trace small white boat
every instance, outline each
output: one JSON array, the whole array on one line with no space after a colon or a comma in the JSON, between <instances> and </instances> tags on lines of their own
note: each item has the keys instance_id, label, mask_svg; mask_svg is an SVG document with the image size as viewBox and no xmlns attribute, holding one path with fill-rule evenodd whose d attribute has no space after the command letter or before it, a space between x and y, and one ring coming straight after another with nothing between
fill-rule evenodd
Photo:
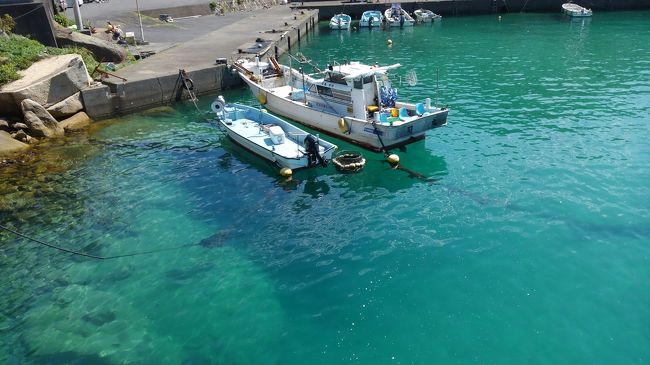
<instances>
[{"instance_id":1,"label":"small white boat","mask_svg":"<svg viewBox=\"0 0 650 365\"><path fill-rule=\"evenodd\" d=\"M399 64L379 66L378 64L368 65L357 62L330 65L325 69L313 74L307 74L302 70L278 64L272 60L275 75L265 70L254 72L259 61L232 65L239 71L239 75L248 86L255 97L271 111L307 126L374 151L380 151L408 144L423 138L428 130L443 126L447 123L448 109L433 106L429 97L417 102L405 102L397 97L397 89L393 87L389 77L393 70L399 68ZM416 83L414 71L411 81Z\"/></svg>"},{"instance_id":2,"label":"small white boat","mask_svg":"<svg viewBox=\"0 0 650 365\"><path fill-rule=\"evenodd\" d=\"M370 27L368 28L377 27L381 27L381 23L383 22L384 18L381 11L375 10L370 10L364 12L361 17L359 25L361 27Z\"/></svg>"},{"instance_id":3,"label":"small white boat","mask_svg":"<svg viewBox=\"0 0 650 365\"><path fill-rule=\"evenodd\" d=\"M590 9L585 8L579 5L570 2L562 5L562 9L563 13L569 16L574 17L591 17L593 14L592 10Z\"/></svg>"},{"instance_id":4,"label":"small white boat","mask_svg":"<svg viewBox=\"0 0 650 365\"><path fill-rule=\"evenodd\" d=\"M391 8L387 9L384 14L386 23L387 22L390 27L409 27L414 25L415 21L404 9L402 9L400 4L392 4Z\"/></svg>"},{"instance_id":5,"label":"small white boat","mask_svg":"<svg viewBox=\"0 0 650 365\"><path fill-rule=\"evenodd\" d=\"M442 16L435 13L430 10L426 9L418 9L414 11L414 12L417 22L424 23L428 23L434 21L441 20Z\"/></svg>"},{"instance_id":6,"label":"small white boat","mask_svg":"<svg viewBox=\"0 0 650 365\"><path fill-rule=\"evenodd\" d=\"M340 30L349 29L350 27L351 22L351 18L349 15L340 13L342 14L337 14L332 17L329 25L330 29Z\"/></svg>"},{"instance_id":7,"label":"small white boat","mask_svg":"<svg viewBox=\"0 0 650 365\"><path fill-rule=\"evenodd\" d=\"M294 170L319 165L326 166L335 151L337 146L305 131L298 128L278 117L250 106L238 104L227 104L221 95L211 105L212 110L216 114L220 129L225 130L229 137L237 143L254 153L280 166Z\"/></svg>"}]
</instances>

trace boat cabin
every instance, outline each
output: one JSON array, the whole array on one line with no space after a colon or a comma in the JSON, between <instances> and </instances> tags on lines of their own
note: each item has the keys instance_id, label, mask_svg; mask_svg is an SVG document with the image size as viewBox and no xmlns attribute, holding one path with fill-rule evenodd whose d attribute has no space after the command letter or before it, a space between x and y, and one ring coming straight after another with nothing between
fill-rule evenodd
<instances>
[{"instance_id":1,"label":"boat cabin","mask_svg":"<svg viewBox=\"0 0 650 365\"><path fill-rule=\"evenodd\" d=\"M320 79L309 77L305 85L308 92L300 95L310 106L319 108L323 111L339 115L350 115L357 119L366 120L374 117L374 113L384 107L394 107L396 92L387 76L388 71L397 68L399 64L381 67L362 64L358 62L350 62L345 64L330 66L321 73L325 76ZM294 75L293 80L294 87L301 87L303 75ZM394 96L391 100L390 94Z\"/></svg>"}]
</instances>

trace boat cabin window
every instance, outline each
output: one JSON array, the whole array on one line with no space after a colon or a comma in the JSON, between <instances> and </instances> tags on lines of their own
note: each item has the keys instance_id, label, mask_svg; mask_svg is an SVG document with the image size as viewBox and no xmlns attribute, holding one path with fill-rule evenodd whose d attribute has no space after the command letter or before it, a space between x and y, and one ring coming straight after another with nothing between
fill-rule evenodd
<instances>
[{"instance_id":1,"label":"boat cabin window","mask_svg":"<svg viewBox=\"0 0 650 365\"><path fill-rule=\"evenodd\" d=\"M328 81L334 83L343 85L347 85L343 75L339 74L335 74L329 73L328 76L325 81Z\"/></svg>"},{"instance_id":2,"label":"boat cabin window","mask_svg":"<svg viewBox=\"0 0 650 365\"><path fill-rule=\"evenodd\" d=\"M361 89L364 87L361 85L370 83L373 81L373 77L372 75L370 76L366 76L362 78L364 79L355 79L354 82L354 88L357 89Z\"/></svg>"},{"instance_id":3,"label":"boat cabin window","mask_svg":"<svg viewBox=\"0 0 650 365\"><path fill-rule=\"evenodd\" d=\"M318 94L329 96L332 96L332 92L331 88L326 87L319 85L317 85L317 88Z\"/></svg>"}]
</instances>

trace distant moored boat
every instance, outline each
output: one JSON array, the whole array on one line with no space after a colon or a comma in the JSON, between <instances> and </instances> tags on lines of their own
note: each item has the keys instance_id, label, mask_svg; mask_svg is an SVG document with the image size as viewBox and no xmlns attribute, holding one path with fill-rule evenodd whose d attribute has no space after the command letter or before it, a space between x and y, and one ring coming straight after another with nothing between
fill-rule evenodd
<instances>
[{"instance_id":1,"label":"distant moored boat","mask_svg":"<svg viewBox=\"0 0 650 365\"><path fill-rule=\"evenodd\" d=\"M563 13L572 17L588 17L592 16L593 13L591 9L588 9L576 4L570 2L562 5L562 9Z\"/></svg>"},{"instance_id":2,"label":"distant moored boat","mask_svg":"<svg viewBox=\"0 0 650 365\"><path fill-rule=\"evenodd\" d=\"M421 23L426 23L442 19L442 16L435 13L430 10L426 9L418 9L414 11L414 15L415 15L417 21Z\"/></svg>"},{"instance_id":3,"label":"distant moored boat","mask_svg":"<svg viewBox=\"0 0 650 365\"><path fill-rule=\"evenodd\" d=\"M364 12L361 17L359 25L361 27L381 27L381 23L383 22L383 16L380 11L376 10L370 10Z\"/></svg>"},{"instance_id":4,"label":"distant moored boat","mask_svg":"<svg viewBox=\"0 0 650 365\"><path fill-rule=\"evenodd\" d=\"M336 29L340 30L349 29L350 27L351 22L351 18L349 15L345 14L336 14L331 18L330 23L329 25L330 29Z\"/></svg>"}]
</instances>

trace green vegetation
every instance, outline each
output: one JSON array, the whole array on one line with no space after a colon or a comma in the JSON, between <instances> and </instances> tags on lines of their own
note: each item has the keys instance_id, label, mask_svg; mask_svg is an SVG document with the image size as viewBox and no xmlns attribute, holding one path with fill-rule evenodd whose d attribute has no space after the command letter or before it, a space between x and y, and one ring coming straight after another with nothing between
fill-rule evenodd
<instances>
[{"instance_id":1,"label":"green vegetation","mask_svg":"<svg viewBox=\"0 0 650 365\"><path fill-rule=\"evenodd\" d=\"M8 14L4 14L0 19L0 30L6 33L10 33L16 25L14 19Z\"/></svg>"},{"instance_id":2,"label":"green vegetation","mask_svg":"<svg viewBox=\"0 0 650 365\"><path fill-rule=\"evenodd\" d=\"M0 86L20 78L18 71L28 68L36 61L45 57L66 54L80 54L89 72L92 72L98 63L93 57L92 53L86 49L77 47L63 48L46 47L37 41L17 35L12 34L7 37L0 37Z\"/></svg>"},{"instance_id":3,"label":"green vegetation","mask_svg":"<svg viewBox=\"0 0 650 365\"><path fill-rule=\"evenodd\" d=\"M79 54L82 58L84 62L89 73L93 73L92 72L98 64L93 55L90 51L84 48L76 47L60 48L50 47L46 48L47 55L56 56L54 55L75 54Z\"/></svg>"},{"instance_id":4,"label":"green vegetation","mask_svg":"<svg viewBox=\"0 0 650 365\"><path fill-rule=\"evenodd\" d=\"M55 14L54 16L54 20L59 24L64 27L68 27L74 25L75 23L74 21L66 17L62 14Z\"/></svg>"},{"instance_id":5,"label":"green vegetation","mask_svg":"<svg viewBox=\"0 0 650 365\"><path fill-rule=\"evenodd\" d=\"M211 1L209 4L209 6L212 12L215 12L216 8L217 10L217 5L216 1Z\"/></svg>"},{"instance_id":6,"label":"green vegetation","mask_svg":"<svg viewBox=\"0 0 650 365\"><path fill-rule=\"evenodd\" d=\"M16 72L26 68L45 55L45 46L38 42L21 36L11 34L7 37L0 37L0 85L4 84L17 79L21 76Z\"/></svg>"}]
</instances>

